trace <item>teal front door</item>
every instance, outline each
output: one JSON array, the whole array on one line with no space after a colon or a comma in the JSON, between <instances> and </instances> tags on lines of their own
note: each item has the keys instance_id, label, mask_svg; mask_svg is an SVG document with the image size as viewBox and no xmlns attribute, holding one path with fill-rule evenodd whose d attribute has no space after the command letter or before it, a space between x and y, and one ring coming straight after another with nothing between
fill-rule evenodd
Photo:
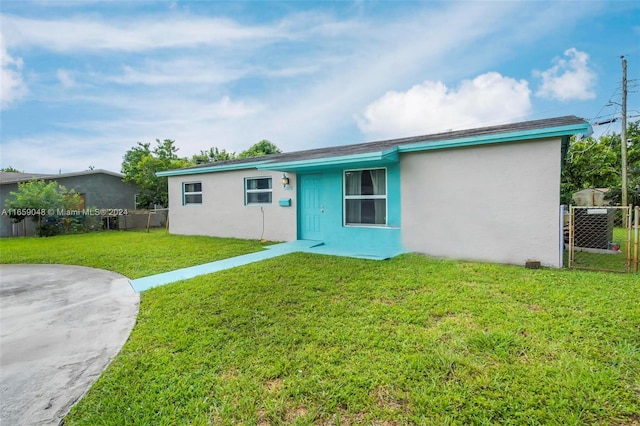
<instances>
[{"instance_id":1,"label":"teal front door","mask_svg":"<svg viewBox=\"0 0 640 426\"><path fill-rule=\"evenodd\" d=\"M323 179L321 174L301 175L299 185L301 198L300 209L300 225L299 238L309 240L323 240L323 227L322 220L324 209L322 194Z\"/></svg>"}]
</instances>

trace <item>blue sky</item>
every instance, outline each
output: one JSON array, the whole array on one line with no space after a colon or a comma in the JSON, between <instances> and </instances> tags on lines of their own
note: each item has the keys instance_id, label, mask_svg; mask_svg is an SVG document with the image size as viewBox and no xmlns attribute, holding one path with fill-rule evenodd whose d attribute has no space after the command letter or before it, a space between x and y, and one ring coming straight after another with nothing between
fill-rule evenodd
<instances>
[{"instance_id":1,"label":"blue sky","mask_svg":"<svg viewBox=\"0 0 640 426\"><path fill-rule=\"evenodd\" d=\"M121 1L42 1L2 0L0 13L2 73L0 148L0 165L30 172L73 172L95 167L119 172L123 154L137 143L174 138L181 156L189 156L214 146L238 153L265 138L287 151L402 137L572 114L598 122L621 115L621 54L628 58L629 116L634 120L640 119L640 3L629 1L502 2L302 1L289 2ZM599 133L620 130L615 124L593 127Z\"/></svg>"}]
</instances>

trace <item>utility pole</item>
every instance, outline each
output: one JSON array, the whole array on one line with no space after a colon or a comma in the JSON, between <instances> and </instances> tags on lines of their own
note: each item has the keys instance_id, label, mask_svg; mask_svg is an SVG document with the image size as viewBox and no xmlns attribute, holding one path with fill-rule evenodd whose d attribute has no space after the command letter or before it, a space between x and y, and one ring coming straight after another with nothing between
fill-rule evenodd
<instances>
[{"instance_id":1,"label":"utility pole","mask_svg":"<svg viewBox=\"0 0 640 426\"><path fill-rule=\"evenodd\" d=\"M627 119L627 62L623 55L621 56L622 62L622 69L623 73L622 82L622 112L621 151L621 175L622 181L621 206L628 206L628 195L627 172L627 139L626 135Z\"/></svg>"}]
</instances>

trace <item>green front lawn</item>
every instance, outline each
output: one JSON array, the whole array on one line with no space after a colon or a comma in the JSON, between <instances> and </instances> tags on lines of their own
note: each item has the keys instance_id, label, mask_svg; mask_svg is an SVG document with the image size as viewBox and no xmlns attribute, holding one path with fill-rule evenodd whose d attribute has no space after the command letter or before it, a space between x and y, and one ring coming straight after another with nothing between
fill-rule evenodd
<instances>
[{"instance_id":1,"label":"green front lawn","mask_svg":"<svg viewBox=\"0 0 640 426\"><path fill-rule=\"evenodd\" d=\"M412 254L382 262L297 253L149 290L142 295L137 324L120 354L65 420L67 425L179 425L375 424L384 425L427 424L577 424L636 425L640 420L640 282L638 276L561 270L528 270L520 267L436 260ZM32 239L24 244L48 244L47 239ZM109 261L94 259L95 263L109 269ZM96 257L90 249L81 263ZM104 238L100 234L83 238Z\"/></svg>"},{"instance_id":2,"label":"green front lawn","mask_svg":"<svg viewBox=\"0 0 640 426\"><path fill-rule=\"evenodd\" d=\"M28 263L71 264L112 270L133 279L232 257L262 250L263 244L253 240L228 239L199 236L188 236L172 235L163 230L156 229L149 233L133 231L114 231L49 237L5 238L0 239L0 263Z\"/></svg>"}]
</instances>

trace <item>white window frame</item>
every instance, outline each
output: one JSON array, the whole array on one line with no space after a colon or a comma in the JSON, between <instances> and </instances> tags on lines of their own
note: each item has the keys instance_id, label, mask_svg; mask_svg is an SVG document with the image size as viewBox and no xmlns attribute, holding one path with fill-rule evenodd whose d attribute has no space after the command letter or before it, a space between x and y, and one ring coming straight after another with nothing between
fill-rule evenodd
<instances>
[{"instance_id":1,"label":"white window frame","mask_svg":"<svg viewBox=\"0 0 640 426\"><path fill-rule=\"evenodd\" d=\"M254 177L244 177L244 200L245 206L261 206L268 205L272 204L273 200L273 178L270 176L258 176ZM269 179L271 184L270 185L271 187L267 189L248 189L248 182L254 180L259 180L261 179ZM271 193L270 202L249 202L248 198L248 194L252 193Z\"/></svg>"},{"instance_id":2,"label":"white window frame","mask_svg":"<svg viewBox=\"0 0 640 426\"><path fill-rule=\"evenodd\" d=\"M189 182L182 182L182 206L198 206L202 205L203 201L202 181L191 181ZM200 195L200 203L194 202L187 202L187 195ZM187 191L186 185L200 184L200 191Z\"/></svg>"},{"instance_id":3,"label":"white window frame","mask_svg":"<svg viewBox=\"0 0 640 426\"><path fill-rule=\"evenodd\" d=\"M343 225L346 227L372 227L379 228L388 226L388 171L386 167L377 167L375 168L371 168L351 169L343 171ZM367 170L385 170L385 195L347 195L346 181L347 183L346 175L350 172L355 172L364 171ZM385 199L385 224L365 223L347 223L347 200L368 200Z\"/></svg>"}]
</instances>

